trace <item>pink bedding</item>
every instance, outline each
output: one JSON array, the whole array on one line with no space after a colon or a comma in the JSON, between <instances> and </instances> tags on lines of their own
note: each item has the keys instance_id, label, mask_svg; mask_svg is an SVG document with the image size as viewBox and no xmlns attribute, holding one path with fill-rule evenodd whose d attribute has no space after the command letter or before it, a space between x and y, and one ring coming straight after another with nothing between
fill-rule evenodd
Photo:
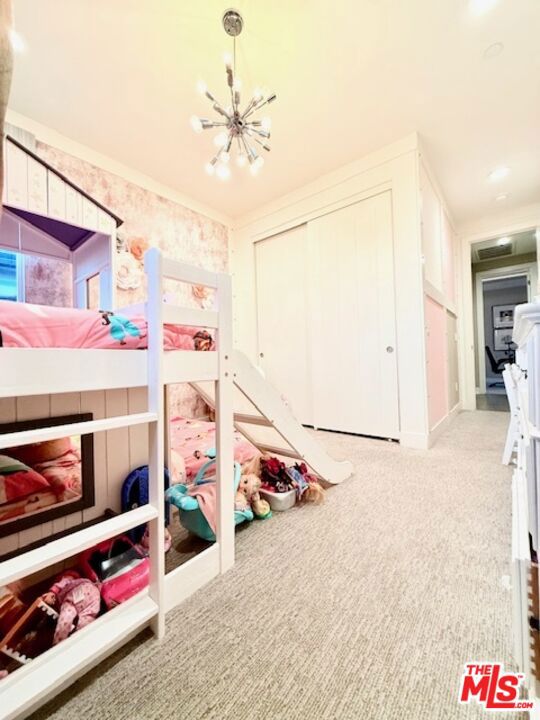
<instances>
[{"instance_id":1,"label":"pink bedding","mask_svg":"<svg viewBox=\"0 0 540 720\"><path fill-rule=\"evenodd\" d=\"M80 450L77 444L67 437L59 441L52 441L10 448L8 450L13 456L28 462L28 468L42 479L42 487L35 488L28 492L26 488L21 488L21 496L11 498L5 493L0 493L0 523L5 521L62 503L70 502L80 499L82 495L81 478L81 465Z\"/></svg>"},{"instance_id":2,"label":"pink bedding","mask_svg":"<svg viewBox=\"0 0 540 720\"><path fill-rule=\"evenodd\" d=\"M34 464L33 468L48 481L51 488L57 495L60 502L81 497L82 493L81 478L82 478L80 450L74 446L71 450L59 457L45 462Z\"/></svg>"},{"instance_id":3,"label":"pink bedding","mask_svg":"<svg viewBox=\"0 0 540 720\"><path fill-rule=\"evenodd\" d=\"M30 494L23 498L14 501L0 505L0 522L2 522L13 519L22 515L26 515L42 509L56 505L59 501L57 495L51 490L44 490L44 491Z\"/></svg>"},{"instance_id":4,"label":"pink bedding","mask_svg":"<svg viewBox=\"0 0 540 720\"><path fill-rule=\"evenodd\" d=\"M201 420L193 420L181 417L176 417L171 420L170 435L171 448L182 456L185 462L187 481L192 481L200 468L208 459L203 453L207 450L216 447L215 428L215 423ZM248 461L258 454L258 450L239 433L234 432L234 459L241 464Z\"/></svg>"},{"instance_id":5,"label":"pink bedding","mask_svg":"<svg viewBox=\"0 0 540 720\"><path fill-rule=\"evenodd\" d=\"M143 349L147 347L147 324L144 316L130 316L104 311L52 307L5 301L0 301L0 346L9 347L83 348L106 349ZM182 326L164 325L164 350L214 350L214 344L211 335L205 330Z\"/></svg>"}]
</instances>

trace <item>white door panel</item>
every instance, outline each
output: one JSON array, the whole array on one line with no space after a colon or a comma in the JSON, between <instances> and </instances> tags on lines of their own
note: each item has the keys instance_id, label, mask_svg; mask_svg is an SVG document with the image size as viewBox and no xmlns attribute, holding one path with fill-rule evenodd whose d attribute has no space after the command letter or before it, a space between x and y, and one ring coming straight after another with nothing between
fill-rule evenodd
<instances>
[{"instance_id":1,"label":"white door panel","mask_svg":"<svg viewBox=\"0 0 540 720\"><path fill-rule=\"evenodd\" d=\"M255 255L257 294L259 363L270 383L286 398L299 421L305 424L313 424L311 377L309 358L309 313L307 301L308 280L306 263L307 253L307 241L306 224L255 243Z\"/></svg>"},{"instance_id":2,"label":"white door panel","mask_svg":"<svg viewBox=\"0 0 540 720\"><path fill-rule=\"evenodd\" d=\"M324 216L308 223L309 239L313 254L313 277L310 296L312 335L313 400L314 422L317 427L389 438L399 438L399 417L397 383L391 194L386 192Z\"/></svg>"}]
</instances>

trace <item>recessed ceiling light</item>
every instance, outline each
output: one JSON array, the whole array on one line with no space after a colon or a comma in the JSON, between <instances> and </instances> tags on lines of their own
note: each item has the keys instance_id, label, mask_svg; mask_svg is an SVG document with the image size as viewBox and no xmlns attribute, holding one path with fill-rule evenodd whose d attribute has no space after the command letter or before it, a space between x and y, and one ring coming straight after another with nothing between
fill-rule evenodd
<instances>
[{"instance_id":1,"label":"recessed ceiling light","mask_svg":"<svg viewBox=\"0 0 540 720\"><path fill-rule=\"evenodd\" d=\"M496 6L498 0L469 0L469 10L472 15L479 16L483 15L488 12Z\"/></svg>"},{"instance_id":2,"label":"recessed ceiling light","mask_svg":"<svg viewBox=\"0 0 540 720\"><path fill-rule=\"evenodd\" d=\"M487 47L483 54L484 59L492 59L498 56L503 52L504 48L504 44L501 42L497 42Z\"/></svg>"},{"instance_id":3,"label":"recessed ceiling light","mask_svg":"<svg viewBox=\"0 0 540 720\"><path fill-rule=\"evenodd\" d=\"M487 179L491 182L497 182L505 178L509 174L510 170L507 166L499 166L490 172Z\"/></svg>"},{"instance_id":4,"label":"recessed ceiling light","mask_svg":"<svg viewBox=\"0 0 540 720\"><path fill-rule=\"evenodd\" d=\"M508 193L501 193L495 197L495 200L498 202L502 202L508 199Z\"/></svg>"},{"instance_id":5,"label":"recessed ceiling light","mask_svg":"<svg viewBox=\"0 0 540 720\"><path fill-rule=\"evenodd\" d=\"M502 237L497 240L497 245L502 246L507 245L511 243L511 238L507 236L503 237Z\"/></svg>"},{"instance_id":6,"label":"recessed ceiling light","mask_svg":"<svg viewBox=\"0 0 540 720\"><path fill-rule=\"evenodd\" d=\"M26 44L21 35L12 27L9 31L9 36L10 40L13 50L17 53L23 53L26 49Z\"/></svg>"}]
</instances>

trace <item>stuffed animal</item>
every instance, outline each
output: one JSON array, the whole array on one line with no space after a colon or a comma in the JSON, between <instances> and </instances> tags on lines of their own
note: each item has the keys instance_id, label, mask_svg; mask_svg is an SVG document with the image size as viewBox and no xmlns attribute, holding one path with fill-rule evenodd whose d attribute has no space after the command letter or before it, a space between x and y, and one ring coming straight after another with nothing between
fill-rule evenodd
<instances>
[{"instance_id":1,"label":"stuffed animal","mask_svg":"<svg viewBox=\"0 0 540 720\"><path fill-rule=\"evenodd\" d=\"M187 475L186 470L185 461L182 455L171 448L170 455L170 462L171 466L169 469L170 471L171 485L182 483L186 482Z\"/></svg>"},{"instance_id":2,"label":"stuffed animal","mask_svg":"<svg viewBox=\"0 0 540 720\"><path fill-rule=\"evenodd\" d=\"M254 515L261 520L272 516L269 503L261 498L259 492L261 485L261 480L256 474L252 473L242 475L237 493L236 505L243 500L240 499L242 495L247 505L251 506Z\"/></svg>"},{"instance_id":3,"label":"stuffed animal","mask_svg":"<svg viewBox=\"0 0 540 720\"><path fill-rule=\"evenodd\" d=\"M294 467L295 470L302 475L307 485L302 491L301 495L301 499L306 502L312 502L316 504L321 504L325 498L325 492L318 480L313 474L309 473L308 469L305 463L297 463Z\"/></svg>"},{"instance_id":4,"label":"stuffed animal","mask_svg":"<svg viewBox=\"0 0 540 720\"><path fill-rule=\"evenodd\" d=\"M65 639L73 632L81 629L92 622L99 614L101 602L101 596L99 588L89 579L81 577L76 571L68 570L59 577L49 591L43 598L44 602L50 605L59 607L59 614L53 640L54 645Z\"/></svg>"}]
</instances>

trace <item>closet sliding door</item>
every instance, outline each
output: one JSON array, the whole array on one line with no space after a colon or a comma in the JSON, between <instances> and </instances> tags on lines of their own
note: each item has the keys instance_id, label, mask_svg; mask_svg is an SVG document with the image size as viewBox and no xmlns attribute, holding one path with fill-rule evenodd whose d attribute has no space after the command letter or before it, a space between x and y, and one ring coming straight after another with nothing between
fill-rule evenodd
<instances>
[{"instance_id":1,"label":"closet sliding door","mask_svg":"<svg viewBox=\"0 0 540 720\"><path fill-rule=\"evenodd\" d=\"M259 363L270 383L285 397L297 419L304 424L313 425L313 418L309 343L308 272L306 261L308 255L306 226L305 224L255 243Z\"/></svg>"},{"instance_id":2,"label":"closet sliding door","mask_svg":"<svg viewBox=\"0 0 540 720\"><path fill-rule=\"evenodd\" d=\"M313 276L310 286L310 311L314 422L315 427L387 438L399 438L399 419L396 350L393 244L391 194L386 192L336 211L327 214L308 223L308 233L313 265Z\"/></svg>"}]
</instances>

